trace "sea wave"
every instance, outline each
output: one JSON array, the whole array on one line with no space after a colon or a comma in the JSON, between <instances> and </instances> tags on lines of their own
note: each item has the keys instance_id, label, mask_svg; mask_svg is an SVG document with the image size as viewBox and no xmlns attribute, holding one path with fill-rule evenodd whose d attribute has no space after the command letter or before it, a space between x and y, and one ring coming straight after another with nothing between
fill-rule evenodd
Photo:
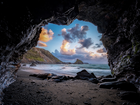
<instances>
[{"instance_id":1,"label":"sea wave","mask_svg":"<svg viewBox=\"0 0 140 105\"><path fill-rule=\"evenodd\" d=\"M112 73L111 72L109 66L105 64L37 64L37 66L33 66L27 65L28 67L43 71L51 73L55 73L59 75L60 74L71 75L76 76L77 72L82 71L80 70L86 69L89 73L93 72L96 76L108 75Z\"/></svg>"},{"instance_id":2,"label":"sea wave","mask_svg":"<svg viewBox=\"0 0 140 105\"><path fill-rule=\"evenodd\" d=\"M71 64L73 65L68 65L74 67L84 68L87 69L85 68L90 69L99 69L106 70L110 69L108 65L106 64Z\"/></svg>"}]
</instances>

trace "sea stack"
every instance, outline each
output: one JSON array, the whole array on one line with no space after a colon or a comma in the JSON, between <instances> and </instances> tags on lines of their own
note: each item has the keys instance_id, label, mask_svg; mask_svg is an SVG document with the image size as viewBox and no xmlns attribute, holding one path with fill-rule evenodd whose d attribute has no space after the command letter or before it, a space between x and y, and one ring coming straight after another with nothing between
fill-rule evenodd
<instances>
[{"instance_id":1,"label":"sea stack","mask_svg":"<svg viewBox=\"0 0 140 105\"><path fill-rule=\"evenodd\" d=\"M74 64L85 64L80 60L78 58Z\"/></svg>"}]
</instances>

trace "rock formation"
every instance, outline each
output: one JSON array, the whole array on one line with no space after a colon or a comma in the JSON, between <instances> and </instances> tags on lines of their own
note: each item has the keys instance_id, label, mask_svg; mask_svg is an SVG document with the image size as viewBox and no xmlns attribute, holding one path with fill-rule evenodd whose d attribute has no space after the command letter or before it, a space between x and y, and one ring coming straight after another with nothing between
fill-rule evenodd
<instances>
[{"instance_id":1,"label":"rock formation","mask_svg":"<svg viewBox=\"0 0 140 105\"><path fill-rule=\"evenodd\" d=\"M28 51L26 52L28 53L24 54L23 59L20 61L23 63L33 63L31 62L37 63L52 64L60 64L64 63L61 61L50 53L50 52L44 49L34 47Z\"/></svg>"},{"instance_id":2,"label":"rock formation","mask_svg":"<svg viewBox=\"0 0 140 105\"><path fill-rule=\"evenodd\" d=\"M113 75L120 79L124 79L136 85L140 92L140 61L139 63L140 55L140 39L139 35L140 21L140 0L113 0L115 1L107 0L69 0L71 1L65 0L55 0L47 1L49 0L35 1L27 1L23 0L21 1L0 1L0 32L1 36L0 41L0 83L0 99L1 101L2 93L3 89L13 82L15 81L16 75L15 76L16 71L14 69L10 69L11 65L15 65L20 63L20 57L30 49L37 45L38 38L41 31L41 26L45 25L50 22L51 23L64 25L69 24L76 18L80 20L88 21L98 26L98 32L102 33L102 37L101 40L107 51L108 57L108 62L111 69Z\"/></svg>"},{"instance_id":3,"label":"rock formation","mask_svg":"<svg viewBox=\"0 0 140 105\"><path fill-rule=\"evenodd\" d=\"M82 64L84 63L80 60L78 58L74 64Z\"/></svg>"}]
</instances>

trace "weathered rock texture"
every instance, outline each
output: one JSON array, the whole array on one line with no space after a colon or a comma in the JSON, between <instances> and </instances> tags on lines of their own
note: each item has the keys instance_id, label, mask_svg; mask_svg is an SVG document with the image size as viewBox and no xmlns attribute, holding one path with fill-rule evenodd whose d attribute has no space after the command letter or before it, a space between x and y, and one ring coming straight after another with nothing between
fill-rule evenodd
<instances>
[{"instance_id":1,"label":"weathered rock texture","mask_svg":"<svg viewBox=\"0 0 140 105\"><path fill-rule=\"evenodd\" d=\"M108 58L108 63L111 69L112 74L116 76L118 78L124 78L128 81L133 83L138 87L140 92L140 87L137 85L140 85L140 60L139 62L140 56L140 36L139 32L140 26L140 1L138 0L117 0L113 1L109 0L90 0L86 2L88 3L82 2L78 5L79 11L79 15L76 17L81 20L89 21L98 26L98 31L103 34L102 35L101 42L102 40L103 44L107 50Z\"/></svg>"},{"instance_id":2,"label":"weathered rock texture","mask_svg":"<svg viewBox=\"0 0 140 105\"><path fill-rule=\"evenodd\" d=\"M34 46L36 46L41 28L41 26L46 24L49 22L57 24L61 24L63 25L69 24L76 18L81 20L88 21L98 26L98 31L103 34L101 39L106 49L107 49L109 66L110 66L112 72L115 76L120 78L124 78L128 81L136 84L140 91L140 61L139 63L140 55L140 36L139 32L140 26L140 1L138 0L79 0L53 0L47 1L49 0L35 1L27 1L24 0L20 1L0 1L0 36L1 34L0 43L0 65L1 63L0 70L0 98L2 95L2 90L7 86L14 81L14 76L15 70L7 68L11 64L18 64L20 56L21 56L28 50Z\"/></svg>"}]
</instances>

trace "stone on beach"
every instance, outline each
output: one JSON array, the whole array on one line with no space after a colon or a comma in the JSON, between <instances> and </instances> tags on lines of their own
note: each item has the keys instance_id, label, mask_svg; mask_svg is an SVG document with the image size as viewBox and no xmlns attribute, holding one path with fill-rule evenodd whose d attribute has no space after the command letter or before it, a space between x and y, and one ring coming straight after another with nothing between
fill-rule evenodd
<instances>
[{"instance_id":1,"label":"stone on beach","mask_svg":"<svg viewBox=\"0 0 140 105\"><path fill-rule=\"evenodd\" d=\"M46 80L57 82L60 82L65 80L74 79L74 77L66 76L57 76L56 74L50 73L46 73L44 74L31 74L28 76L32 76L43 79L43 80L47 79Z\"/></svg>"},{"instance_id":2,"label":"stone on beach","mask_svg":"<svg viewBox=\"0 0 140 105\"><path fill-rule=\"evenodd\" d=\"M77 73L76 77L75 78L75 79L88 80L88 81L96 84L100 82L99 81L95 75L93 74L95 73L90 73L92 74L88 73L85 69Z\"/></svg>"},{"instance_id":3,"label":"stone on beach","mask_svg":"<svg viewBox=\"0 0 140 105\"><path fill-rule=\"evenodd\" d=\"M85 69L77 73L76 77L74 78L79 79L85 79L83 80L90 78L96 78L96 77L93 73L89 74L91 73L88 73Z\"/></svg>"},{"instance_id":4,"label":"stone on beach","mask_svg":"<svg viewBox=\"0 0 140 105\"><path fill-rule=\"evenodd\" d=\"M43 80L46 79L50 81L57 82L61 82L67 80L74 79L72 80L79 79L84 80L88 80L89 82L96 83L96 84L100 82L99 81L93 73L91 73L91 74L86 71L87 70L83 70L80 72L78 72L76 77L64 76L66 75L62 76L58 76L52 73L37 74L31 74L28 76L32 76L43 79Z\"/></svg>"},{"instance_id":5,"label":"stone on beach","mask_svg":"<svg viewBox=\"0 0 140 105\"><path fill-rule=\"evenodd\" d=\"M67 76L61 76L55 77L58 79L41 80L41 79L29 77L29 75L30 73L22 71L18 71L18 73L19 77L18 77L17 81L10 85L11 86L7 88L4 93L5 94L4 99L3 101L5 105L77 105L75 104L80 105L123 105L120 103L126 102L130 102L127 100L121 100L121 98L116 95L118 92L118 90L100 89L97 84L92 84L94 83L83 80L78 80L78 79L74 81L70 80L68 81L64 81L57 78L59 77L62 79L67 78L65 77L70 78ZM137 105L139 104L130 104L132 103L131 101L129 105ZM94 78L90 78L89 80L94 80ZM136 101L132 102L134 103Z\"/></svg>"},{"instance_id":6,"label":"stone on beach","mask_svg":"<svg viewBox=\"0 0 140 105\"><path fill-rule=\"evenodd\" d=\"M24 66L26 66L26 64L21 65Z\"/></svg>"},{"instance_id":7,"label":"stone on beach","mask_svg":"<svg viewBox=\"0 0 140 105\"><path fill-rule=\"evenodd\" d=\"M54 82L61 82L61 80L59 79L53 79Z\"/></svg>"},{"instance_id":8,"label":"stone on beach","mask_svg":"<svg viewBox=\"0 0 140 105\"><path fill-rule=\"evenodd\" d=\"M38 78L45 79L51 78L53 76L57 76L55 74L47 73L43 74L31 74L28 76L33 76Z\"/></svg>"},{"instance_id":9,"label":"stone on beach","mask_svg":"<svg viewBox=\"0 0 140 105\"><path fill-rule=\"evenodd\" d=\"M88 81L89 81L96 84L99 83L99 80L95 78L89 78Z\"/></svg>"},{"instance_id":10,"label":"stone on beach","mask_svg":"<svg viewBox=\"0 0 140 105\"><path fill-rule=\"evenodd\" d=\"M37 66L35 65L37 64L33 63L29 66Z\"/></svg>"}]
</instances>

